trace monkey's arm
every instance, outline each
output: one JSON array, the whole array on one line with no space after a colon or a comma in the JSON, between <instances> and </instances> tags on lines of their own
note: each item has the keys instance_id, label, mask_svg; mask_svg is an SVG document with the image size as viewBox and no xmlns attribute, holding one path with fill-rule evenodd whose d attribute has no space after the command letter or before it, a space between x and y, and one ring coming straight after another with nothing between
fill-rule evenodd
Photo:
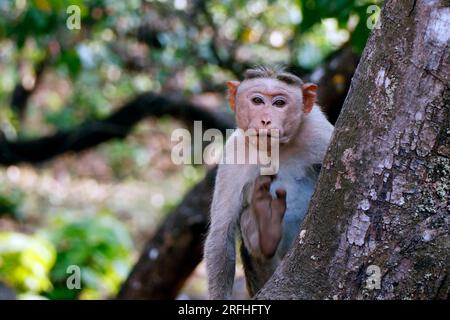
<instances>
[{"instance_id":1,"label":"monkey's arm","mask_svg":"<svg viewBox=\"0 0 450 320\"><path fill-rule=\"evenodd\" d=\"M234 280L236 256L235 243L236 230L239 217L242 207L242 202L238 170L239 166L233 165L221 165L218 170L211 210L210 227L205 244L204 254L208 275L208 290L210 299L229 299L231 295Z\"/></svg>"}]
</instances>

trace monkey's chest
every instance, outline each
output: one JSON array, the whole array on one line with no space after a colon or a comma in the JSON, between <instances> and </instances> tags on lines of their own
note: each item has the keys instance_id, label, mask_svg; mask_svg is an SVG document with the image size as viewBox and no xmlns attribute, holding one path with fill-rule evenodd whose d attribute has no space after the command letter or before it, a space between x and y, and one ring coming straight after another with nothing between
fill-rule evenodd
<instances>
[{"instance_id":1,"label":"monkey's chest","mask_svg":"<svg viewBox=\"0 0 450 320\"><path fill-rule=\"evenodd\" d=\"M315 185L317 178L317 172L301 164L295 163L281 163L276 178L272 181L270 189L273 198L275 198L277 189L282 188L286 190L286 210L283 219L283 234L277 249L276 256L282 258L288 251L292 243L300 232L300 228L305 216ZM254 180L247 182L242 191L243 199L243 209L239 222L241 234L245 246L250 253L254 255L259 252L259 235L257 223L254 216L248 208L251 206L252 190L254 189L249 186L253 186ZM255 170L255 179L259 175Z\"/></svg>"},{"instance_id":2,"label":"monkey's chest","mask_svg":"<svg viewBox=\"0 0 450 320\"><path fill-rule=\"evenodd\" d=\"M276 179L272 182L270 190L273 196L275 196L275 190L279 188L283 188L287 191L286 200L286 211L283 220L283 235L277 251L282 257L286 253L299 233L301 225L303 221L307 211L310 199L314 190L317 174L311 170L306 172L298 172L295 167L287 166L289 167L281 167Z\"/></svg>"}]
</instances>

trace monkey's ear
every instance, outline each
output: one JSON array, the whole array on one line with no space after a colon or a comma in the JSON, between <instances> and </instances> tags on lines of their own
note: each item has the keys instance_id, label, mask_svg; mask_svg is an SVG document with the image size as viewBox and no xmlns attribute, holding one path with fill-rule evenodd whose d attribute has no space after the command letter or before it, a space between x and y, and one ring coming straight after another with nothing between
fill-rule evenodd
<instances>
[{"instance_id":1,"label":"monkey's ear","mask_svg":"<svg viewBox=\"0 0 450 320\"><path fill-rule=\"evenodd\" d=\"M240 83L239 81L229 81L227 82L228 92L228 100L231 108L234 113L235 110L235 102L237 90Z\"/></svg>"},{"instance_id":2,"label":"monkey's ear","mask_svg":"<svg viewBox=\"0 0 450 320\"><path fill-rule=\"evenodd\" d=\"M309 113L312 109L317 97L316 91L318 87L316 84L312 83L307 83L302 86L303 96L303 105L304 111L305 113Z\"/></svg>"}]
</instances>

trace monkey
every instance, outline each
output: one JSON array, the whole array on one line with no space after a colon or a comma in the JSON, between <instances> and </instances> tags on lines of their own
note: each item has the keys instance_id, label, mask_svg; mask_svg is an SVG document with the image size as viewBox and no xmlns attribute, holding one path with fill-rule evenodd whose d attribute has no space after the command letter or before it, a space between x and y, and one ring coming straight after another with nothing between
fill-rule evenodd
<instances>
[{"instance_id":1,"label":"monkey","mask_svg":"<svg viewBox=\"0 0 450 320\"><path fill-rule=\"evenodd\" d=\"M262 66L245 71L243 81L228 81L228 101L235 116L238 129L227 140L224 147L225 151L231 147L234 140L246 130L256 130L258 140L271 129L279 133L273 137L279 144L279 169L275 174L261 175L260 165L247 163L237 164L220 163L217 172L211 207L209 228L204 246L204 256L206 263L209 299L230 299L234 281L236 258L236 236L240 238L240 253L245 275L247 290L250 296L254 296L270 277L285 255L298 235L312 195L321 165L334 129L321 110L315 102L316 98L317 84L305 83L298 77L280 68Z\"/></svg>"}]
</instances>

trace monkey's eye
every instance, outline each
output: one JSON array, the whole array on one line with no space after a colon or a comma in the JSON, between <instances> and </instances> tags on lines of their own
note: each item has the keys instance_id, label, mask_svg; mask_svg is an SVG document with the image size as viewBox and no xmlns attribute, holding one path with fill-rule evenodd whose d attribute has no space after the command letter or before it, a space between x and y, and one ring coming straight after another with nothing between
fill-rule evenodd
<instances>
[{"instance_id":1,"label":"monkey's eye","mask_svg":"<svg viewBox=\"0 0 450 320\"><path fill-rule=\"evenodd\" d=\"M262 98L258 97L254 97L253 99L252 97L252 102L255 104L262 104L263 102Z\"/></svg>"},{"instance_id":2,"label":"monkey's eye","mask_svg":"<svg viewBox=\"0 0 450 320\"><path fill-rule=\"evenodd\" d=\"M277 100L272 104L278 107L282 107L287 103L283 100L279 99L280 100Z\"/></svg>"}]
</instances>

